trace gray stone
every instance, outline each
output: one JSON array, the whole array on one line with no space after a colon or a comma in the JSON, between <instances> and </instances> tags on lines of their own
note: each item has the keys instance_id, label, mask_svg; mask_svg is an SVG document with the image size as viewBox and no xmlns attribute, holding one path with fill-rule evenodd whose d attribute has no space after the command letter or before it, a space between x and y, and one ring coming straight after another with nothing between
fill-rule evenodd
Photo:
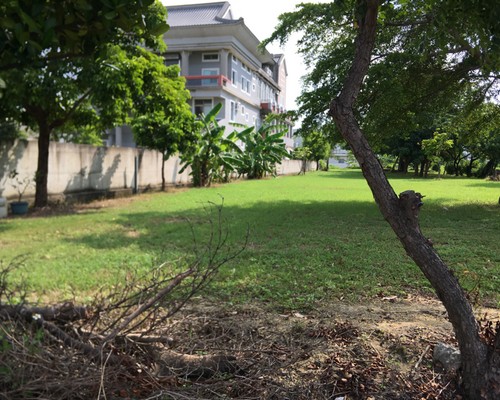
<instances>
[{"instance_id":1,"label":"gray stone","mask_svg":"<svg viewBox=\"0 0 500 400\"><path fill-rule=\"evenodd\" d=\"M447 372L454 372L460 368L461 364L461 355L459 350L452 346L442 343L438 343L435 347L433 353L433 359L434 363L440 363Z\"/></svg>"}]
</instances>

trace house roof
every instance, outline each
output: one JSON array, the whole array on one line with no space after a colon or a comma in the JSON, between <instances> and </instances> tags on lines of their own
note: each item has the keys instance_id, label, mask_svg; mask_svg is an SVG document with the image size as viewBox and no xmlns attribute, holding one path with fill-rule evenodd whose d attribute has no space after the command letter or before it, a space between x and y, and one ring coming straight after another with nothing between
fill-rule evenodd
<instances>
[{"instance_id":1,"label":"house roof","mask_svg":"<svg viewBox=\"0 0 500 400\"><path fill-rule=\"evenodd\" d=\"M200 4L193 4L167 7L168 13L168 22L171 27L205 25L212 25L231 24L239 22L243 19L242 18L235 20L232 15L229 2L225 1L223 2L219 2Z\"/></svg>"},{"instance_id":2,"label":"house roof","mask_svg":"<svg viewBox=\"0 0 500 400\"><path fill-rule=\"evenodd\" d=\"M260 42L245 24L243 18L234 19L229 1L175 6L167 6L167 22L171 28L165 33L164 38L170 50L193 50L212 46L231 45L238 47L242 45L254 58L262 63L274 64L273 56L266 50L258 49Z\"/></svg>"},{"instance_id":3,"label":"house roof","mask_svg":"<svg viewBox=\"0 0 500 400\"><path fill-rule=\"evenodd\" d=\"M274 54L272 55L275 62L278 65L284 64L285 74L288 75L287 67L285 59L285 55L280 53L281 54Z\"/></svg>"}]
</instances>

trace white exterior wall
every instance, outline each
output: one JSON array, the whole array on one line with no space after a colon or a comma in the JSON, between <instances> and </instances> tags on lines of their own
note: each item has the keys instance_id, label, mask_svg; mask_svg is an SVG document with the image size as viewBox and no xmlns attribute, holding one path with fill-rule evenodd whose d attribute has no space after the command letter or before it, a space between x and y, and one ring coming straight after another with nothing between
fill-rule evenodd
<instances>
[{"instance_id":1,"label":"white exterior wall","mask_svg":"<svg viewBox=\"0 0 500 400\"><path fill-rule=\"evenodd\" d=\"M51 142L49 152L49 164L48 191L49 195L67 195L76 193L98 191L115 191L123 189L130 189L134 187L135 158L138 157L138 188L155 187L161 185L161 166L162 156L159 152L141 149L125 147L99 147L66 143ZM37 140L29 141L17 141L12 144L3 143L0 147L0 195L5 197L12 198L17 196L17 192L11 185L8 178L10 171L17 170L20 178L29 177L34 177L36 170L38 153ZM172 157L165 163L166 179L167 185L186 184L190 182L189 169L179 175L180 165L179 157ZM34 195L35 189L34 184L25 191L25 196L29 197Z\"/></svg>"},{"instance_id":2,"label":"white exterior wall","mask_svg":"<svg viewBox=\"0 0 500 400\"><path fill-rule=\"evenodd\" d=\"M281 163L276 165L276 171L277 175L292 175L301 173L302 164L302 160L294 160L284 159ZM309 161L307 164L307 171L316 170L316 162Z\"/></svg>"},{"instance_id":3,"label":"white exterior wall","mask_svg":"<svg viewBox=\"0 0 500 400\"><path fill-rule=\"evenodd\" d=\"M162 155L155 151L126 147L99 147L66 143L50 142L49 161L48 192L51 197L67 196L83 193L120 191L126 189L131 190L134 186L135 157L138 157L138 187L140 191L150 187L159 187L161 183L161 169ZM36 170L38 153L37 140L26 141L20 140L13 143L0 143L0 196L12 199L17 198L17 192L10 184L9 173L15 169L22 180L25 176L34 177ZM179 157L170 157L165 166L165 176L167 185L172 186L189 184L191 180L189 168L180 175L181 166ZM279 175L298 174L301 169L301 160L284 160L275 167ZM34 183L24 192L27 199L34 197L35 192ZM309 169L315 169L315 163L309 163Z\"/></svg>"}]
</instances>

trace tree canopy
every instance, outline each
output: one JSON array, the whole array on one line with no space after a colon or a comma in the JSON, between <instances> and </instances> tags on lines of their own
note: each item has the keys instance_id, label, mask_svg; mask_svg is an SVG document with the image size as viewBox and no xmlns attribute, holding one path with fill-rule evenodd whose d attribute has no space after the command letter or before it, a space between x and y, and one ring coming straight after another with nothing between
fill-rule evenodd
<instances>
[{"instance_id":1,"label":"tree canopy","mask_svg":"<svg viewBox=\"0 0 500 400\"><path fill-rule=\"evenodd\" d=\"M176 135L184 129L183 125L190 117L186 101L188 94L184 86L185 80L178 76L178 71L164 66L162 58L151 51L164 51L165 45L161 37L168 27L166 23L166 9L161 3L151 0L133 2L121 0L95 1L13 1L0 4L1 48L0 74L4 83L3 95L0 99L0 116L9 121L17 121L38 132L38 164L37 168L35 206L40 207L48 204L47 180L49 140L63 136L74 140L85 137L94 142L98 139L98 133L107 128L126 123L134 123L138 132L144 132L162 117L162 123L180 124L169 128L169 133L177 130Z\"/></svg>"},{"instance_id":2,"label":"tree canopy","mask_svg":"<svg viewBox=\"0 0 500 400\"><path fill-rule=\"evenodd\" d=\"M166 160L176 152L185 150L195 138L196 129L194 115L191 111L188 101L190 94L185 87L185 79L179 75L179 66L165 66L162 58L145 52L138 62L138 66L144 68L142 75L142 97L137 103L135 115L132 119L132 126L136 143L140 146L160 151L163 155L162 172L162 190L165 190L165 176L164 165Z\"/></svg>"},{"instance_id":3,"label":"tree canopy","mask_svg":"<svg viewBox=\"0 0 500 400\"><path fill-rule=\"evenodd\" d=\"M168 28L165 7L155 0L104 0L100 1L90 0L8 0L0 3L0 71L21 67L41 67L53 61L94 56L108 43L114 43L123 46L135 46L139 41L149 48L165 48L161 36Z\"/></svg>"},{"instance_id":4,"label":"tree canopy","mask_svg":"<svg viewBox=\"0 0 500 400\"><path fill-rule=\"evenodd\" d=\"M302 146L308 150L297 152L297 157L304 159L312 160L316 161L316 169L320 169L320 160L328 160L332 147L332 141L326 133L325 135L325 128L316 130L306 131L302 128L296 133L303 138Z\"/></svg>"},{"instance_id":5,"label":"tree canopy","mask_svg":"<svg viewBox=\"0 0 500 400\"><path fill-rule=\"evenodd\" d=\"M500 11L493 0L462 2L440 0L420 0L416 1L381 1L378 17L377 36L366 81L358 96L356 112L365 134L376 151L382 153L386 151L388 142L394 142L399 138L409 138L417 132L434 131L456 104L462 104L461 112L465 115L480 104L498 97L500 87L498 83L500 59ZM304 116L303 126L307 129L314 129L325 121L332 94L339 94L343 82L349 70L354 51L359 22L355 16L362 12L363 6L356 7L357 1L334 1L327 4L300 4L297 11L283 14L274 33L264 44L276 40L284 43L295 30L302 33L297 47L311 71L305 76L303 89L298 101L300 114Z\"/></svg>"}]
</instances>

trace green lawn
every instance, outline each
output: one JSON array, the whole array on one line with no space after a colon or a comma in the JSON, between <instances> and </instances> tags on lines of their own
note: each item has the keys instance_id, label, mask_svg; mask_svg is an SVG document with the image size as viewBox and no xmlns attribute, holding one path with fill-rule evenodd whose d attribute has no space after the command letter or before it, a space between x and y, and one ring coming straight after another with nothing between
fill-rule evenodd
<instances>
[{"instance_id":1,"label":"green lawn","mask_svg":"<svg viewBox=\"0 0 500 400\"><path fill-rule=\"evenodd\" d=\"M324 172L256 181L241 181L219 187L142 195L117 207L89 210L79 214L44 217L13 218L0 221L0 259L5 265L18 255L25 257L24 266L14 277L24 276L37 296L65 298L75 295L83 299L99 288L108 286L132 269L146 269L165 260L173 260L192 253L191 227L184 219L188 217L201 242L207 235L209 225L206 218L208 201L220 204L224 198L224 216L228 221L232 243L243 242L247 226L251 233L246 250L235 260L225 265L217 279L205 294L229 302L238 302L255 299L283 309L301 309L313 306L316 301L338 298L398 294L418 290L428 291L430 286L407 256L375 205L371 193L360 172L354 170ZM465 287L483 303L500 306L500 208L498 204L499 184L495 182L455 178L437 180L395 176L391 180L397 193L411 188L426 195L420 219L424 234L432 238L436 248L453 269Z\"/></svg>"}]
</instances>

